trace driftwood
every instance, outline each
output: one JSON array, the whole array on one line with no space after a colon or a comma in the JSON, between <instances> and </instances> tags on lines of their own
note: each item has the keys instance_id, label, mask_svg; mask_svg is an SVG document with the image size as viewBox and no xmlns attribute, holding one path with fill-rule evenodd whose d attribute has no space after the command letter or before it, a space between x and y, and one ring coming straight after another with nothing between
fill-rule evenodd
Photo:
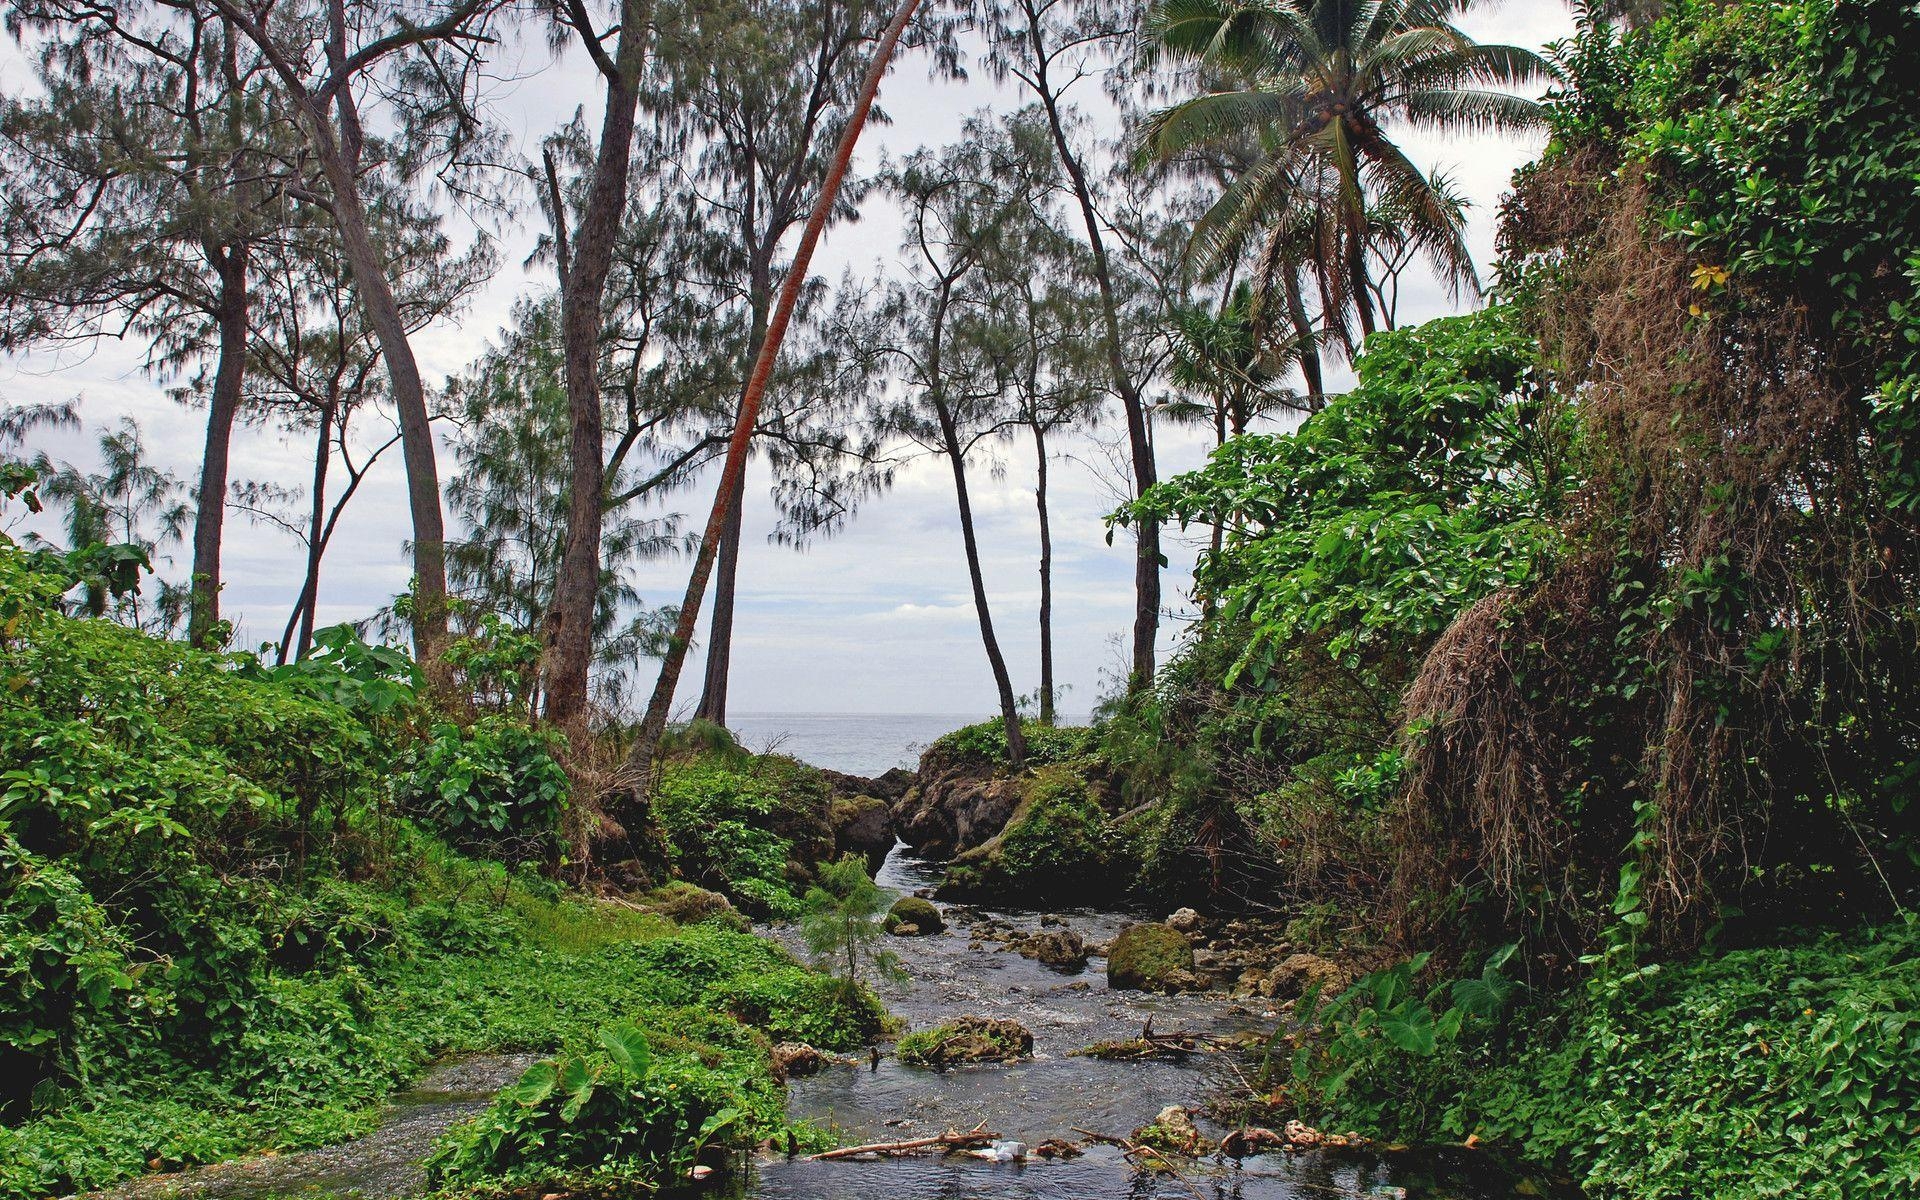
<instances>
[{"instance_id":1,"label":"driftwood","mask_svg":"<svg viewBox=\"0 0 1920 1200\"><path fill-rule=\"evenodd\" d=\"M1181 1031L1166 1033L1153 1033L1150 1027L1138 1038L1116 1041L1095 1043L1075 1051L1073 1055L1111 1061L1182 1060L1196 1052L1232 1048L1234 1043L1227 1039Z\"/></svg>"},{"instance_id":2,"label":"driftwood","mask_svg":"<svg viewBox=\"0 0 1920 1200\"><path fill-rule=\"evenodd\" d=\"M843 1160L868 1155L895 1156L935 1150L945 1153L984 1148L999 1138L998 1134L985 1130L984 1122L972 1130L964 1132L950 1130L940 1135L889 1142L870 1143L864 1145L834 1149L808 1156L807 1161L828 1161Z\"/></svg>"}]
</instances>

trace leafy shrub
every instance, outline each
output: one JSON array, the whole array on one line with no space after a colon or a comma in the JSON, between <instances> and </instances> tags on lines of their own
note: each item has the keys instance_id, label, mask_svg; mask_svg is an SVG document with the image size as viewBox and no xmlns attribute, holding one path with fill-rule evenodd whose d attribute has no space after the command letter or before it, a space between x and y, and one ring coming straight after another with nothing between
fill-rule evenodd
<instances>
[{"instance_id":1,"label":"leafy shrub","mask_svg":"<svg viewBox=\"0 0 1920 1200\"><path fill-rule=\"evenodd\" d=\"M1276 1034L1275 1045L1290 1039L1296 1043L1289 1060L1292 1097L1311 1118L1361 1126L1394 1138L1433 1137L1438 1131L1446 1105L1488 1062L1518 985L1503 974L1518 946L1509 945L1487 957L1478 976L1419 985L1431 956L1426 954L1367 975L1330 998L1311 987L1294 1008L1301 1034Z\"/></svg>"},{"instance_id":2,"label":"leafy shrub","mask_svg":"<svg viewBox=\"0 0 1920 1200\"><path fill-rule=\"evenodd\" d=\"M486 849L512 860L550 855L570 792L570 780L553 755L556 736L506 717L485 715L466 728L448 721L435 726L432 738L417 751L416 765L399 787L402 803L460 845Z\"/></svg>"},{"instance_id":3,"label":"leafy shrub","mask_svg":"<svg viewBox=\"0 0 1920 1200\"><path fill-rule=\"evenodd\" d=\"M766 1072L730 1063L731 1069L716 1068L689 1054L657 1054L648 1034L635 1024L623 1023L603 1030L598 1048L535 1064L480 1117L455 1128L428 1163L429 1179L442 1184L470 1183L499 1176L546 1177L581 1174L677 1180L710 1149L752 1124L747 1115L758 1073L764 1108Z\"/></svg>"},{"instance_id":4,"label":"leafy shrub","mask_svg":"<svg viewBox=\"0 0 1920 1200\"><path fill-rule=\"evenodd\" d=\"M737 769L709 759L667 761L652 794L653 813L667 834L671 861L682 877L725 894L748 911L759 915L792 916L799 909L786 875L792 843L767 827L782 804L779 792L744 765Z\"/></svg>"},{"instance_id":5,"label":"leafy shrub","mask_svg":"<svg viewBox=\"0 0 1920 1200\"><path fill-rule=\"evenodd\" d=\"M886 1027L886 1011L879 1001L863 987L850 987L843 981L792 964L766 973L745 974L709 987L703 995L707 1002L743 1022L765 1030L777 1040L804 1042L822 1049L850 1050L870 1044Z\"/></svg>"}]
</instances>

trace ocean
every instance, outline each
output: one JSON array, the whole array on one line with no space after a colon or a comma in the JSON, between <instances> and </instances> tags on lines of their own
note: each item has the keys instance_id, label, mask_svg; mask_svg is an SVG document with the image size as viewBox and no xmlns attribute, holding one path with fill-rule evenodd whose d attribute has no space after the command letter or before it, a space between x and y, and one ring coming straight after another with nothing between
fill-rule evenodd
<instances>
[{"instance_id":1,"label":"ocean","mask_svg":"<svg viewBox=\"0 0 1920 1200\"><path fill-rule=\"evenodd\" d=\"M778 751L819 767L869 777L878 775L893 767L914 767L926 746L948 732L987 719L987 714L730 713L727 723L745 747L756 752Z\"/></svg>"},{"instance_id":2,"label":"ocean","mask_svg":"<svg viewBox=\"0 0 1920 1200\"><path fill-rule=\"evenodd\" d=\"M894 767L914 767L926 746L948 732L987 719L987 714L729 713L728 725L746 748L757 752L778 751L819 767L869 777L878 775Z\"/></svg>"}]
</instances>

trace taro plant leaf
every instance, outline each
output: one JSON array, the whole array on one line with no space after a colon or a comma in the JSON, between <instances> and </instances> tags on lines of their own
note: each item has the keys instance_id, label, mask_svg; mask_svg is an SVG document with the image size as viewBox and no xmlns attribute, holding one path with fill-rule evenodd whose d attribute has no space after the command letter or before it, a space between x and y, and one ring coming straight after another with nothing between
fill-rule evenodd
<instances>
[{"instance_id":1,"label":"taro plant leaf","mask_svg":"<svg viewBox=\"0 0 1920 1200\"><path fill-rule=\"evenodd\" d=\"M636 1026L630 1023L622 1023L602 1030L601 1041L615 1063L632 1076L638 1077L646 1075L651 1063L651 1048L645 1034Z\"/></svg>"},{"instance_id":2,"label":"taro plant leaf","mask_svg":"<svg viewBox=\"0 0 1920 1200\"><path fill-rule=\"evenodd\" d=\"M712 1114L702 1123L694 1141L693 1152L696 1156L724 1132L740 1123L744 1115L738 1108L726 1107Z\"/></svg>"},{"instance_id":3,"label":"taro plant leaf","mask_svg":"<svg viewBox=\"0 0 1920 1200\"><path fill-rule=\"evenodd\" d=\"M542 1103L554 1093L557 1084L558 1074L555 1063L550 1060L534 1063L508 1091L507 1095L516 1103L524 1107L534 1107Z\"/></svg>"},{"instance_id":4,"label":"taro plant leaf","mask_svg":"<svg viewBox=\"0 0 1920 1200\"><path fill-rule=\"evenodd\" d=\"M571 1124L593 1095L599 1076L599 1071L582 1058L569 1058L561 1068L558 1077L558 1087L568 1096L560 1111L561 1121Z\"/></svg>"},{"instance_id":5,"label":"taro plant leaf","mask_svg":"<svg viewBox=\"0 0 1920 1200\"><path fill-rule=\"evenodd\" d=\"M1437 1048L1437 1025L1432 1011L1424 1005L1416 1003L1404 1006L1384 1015L1380 1022L1380 1028L1385 1037L1400 1049L1424 1056L1433 1054Z\"/></svg>"}]
</instances>

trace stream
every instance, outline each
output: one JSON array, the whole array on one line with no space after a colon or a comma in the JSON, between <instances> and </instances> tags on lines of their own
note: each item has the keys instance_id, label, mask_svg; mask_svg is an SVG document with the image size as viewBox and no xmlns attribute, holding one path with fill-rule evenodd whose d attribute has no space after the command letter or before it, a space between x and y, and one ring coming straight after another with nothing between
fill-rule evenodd
<instances>
[{"instance_id":1,"label":"stream","mask_svg":"<svg viewBox=\"0 0 1920 1200\"><path fill-rule=\"evenodd\" d=\"M1136 1037L1150 1018L1156 1031L1219 1034L1270 1030L1276 1015L1216 993L1169 996L1106 989L1104 959L1094 958L1083 971L1063 974L990 941L974 949L969 925L989 916L1028 932L1042 927L1043 914L981 910L947 905L947 930L931 936L889 941L908 969L908 980L880 988L892 1010L917 1030L963 1015L1013 1018L1034 1034L1033 1059L937 1072L902 1066L896 1059L836 1065L790 1084L790 1114L835 1130L847 1144L902 1140L979 1126L1030 1146L1052 1139L1083 1140L1075 1129L1125 1137L1172 1103L1199 1109L1221 1089L1239 1085L1233 1056L1199 1053L1184 1062L1103 1062L1070 1054L1092 1042ZM1461 1148L1385 1151L1345 1149L1265 1154L1234 1165L1203 1161L1175 1176L1156 1176L1130 1168L1118 1149L1097 1144L1071 1160L994 1163L966 1156L811 1162L765 1158L728 1183L704 1192L734 1200L1357 1200L1372 1198L1483 1200L1532 1192L1485 1155ZM530 1054L474 1058L441 1065L391 1101L378 1131L350 1143L276 1156L263 1156L137 1181L107 1194L117 1200L251 1200L268 1197L354 1196L390 1200L422 1187L421 1162L449 1126L476 1113L534 1060ZM937 884L940 870L898 845L877 876L884 886L907 895ZM1066 909L1043 917L1103 944L1138 914ZM777 927L760 931L799 950L796 930ZM1225 1131L1202 1120L1201 1128L1215 1138Z\"/></svg>"},{"instance_id":2,"label":"stream","mask_svg":"<svg viewBox=\"0 0 1920 1200\"><path fill-rule=\"evenodd\" d=\"M1219 1034L1271 1030L1275 1018L1259 1000L1236 1001L1219 994L1160 995L1106 989L1104 959L1094 958L1081 972L1061 973L991 942L973 950L969 925L988 916L1027 932L1042 928L1043 914L983 910L947 905L947 929L938 935L894 941L911 979L880 989L892 1010L917 1030L963 1015L1013 1018L1034 1034L1033 1060L936 1072L903 1066L895 1059L833 1067L790 1084L789 1113L832 1128L852 1144L915 1138L978 1125L1031 1146L1053 1138L1083 1140L1075 1129L1125 1137L1171 1103L1198 1109L1222 1089L1241 1085L1231 1056L1199 1053L1184 1062L1107 1062L1070 1055L1092 1042L1138 1037L1149 1018L1155 1030ZM1074 1160L1000 1164L963 1156L902 1158L884 1161L762 1162L737 1194L749 1200L1189 1200L1312 1200L1329 1197L1400 1197L1486 1200L1515 1194L1515 1180L1486 1156L1460 1148L1383 1152L1349 1149L1266 1154L1229 1166L1203 1162L1175 1178L1134 1171L1116 1148L1096 1145ZM883 886L905 895L935 885L941 870L898 845L876 877ZM1077 932L1089 943L1106 943L1138 914L1063 909L1043 916ZM764 931L797 947L790 930ZM1201 1121L1201 1128L1216 1138L1225 1131Z\"/></svg>"}]
</instances>

